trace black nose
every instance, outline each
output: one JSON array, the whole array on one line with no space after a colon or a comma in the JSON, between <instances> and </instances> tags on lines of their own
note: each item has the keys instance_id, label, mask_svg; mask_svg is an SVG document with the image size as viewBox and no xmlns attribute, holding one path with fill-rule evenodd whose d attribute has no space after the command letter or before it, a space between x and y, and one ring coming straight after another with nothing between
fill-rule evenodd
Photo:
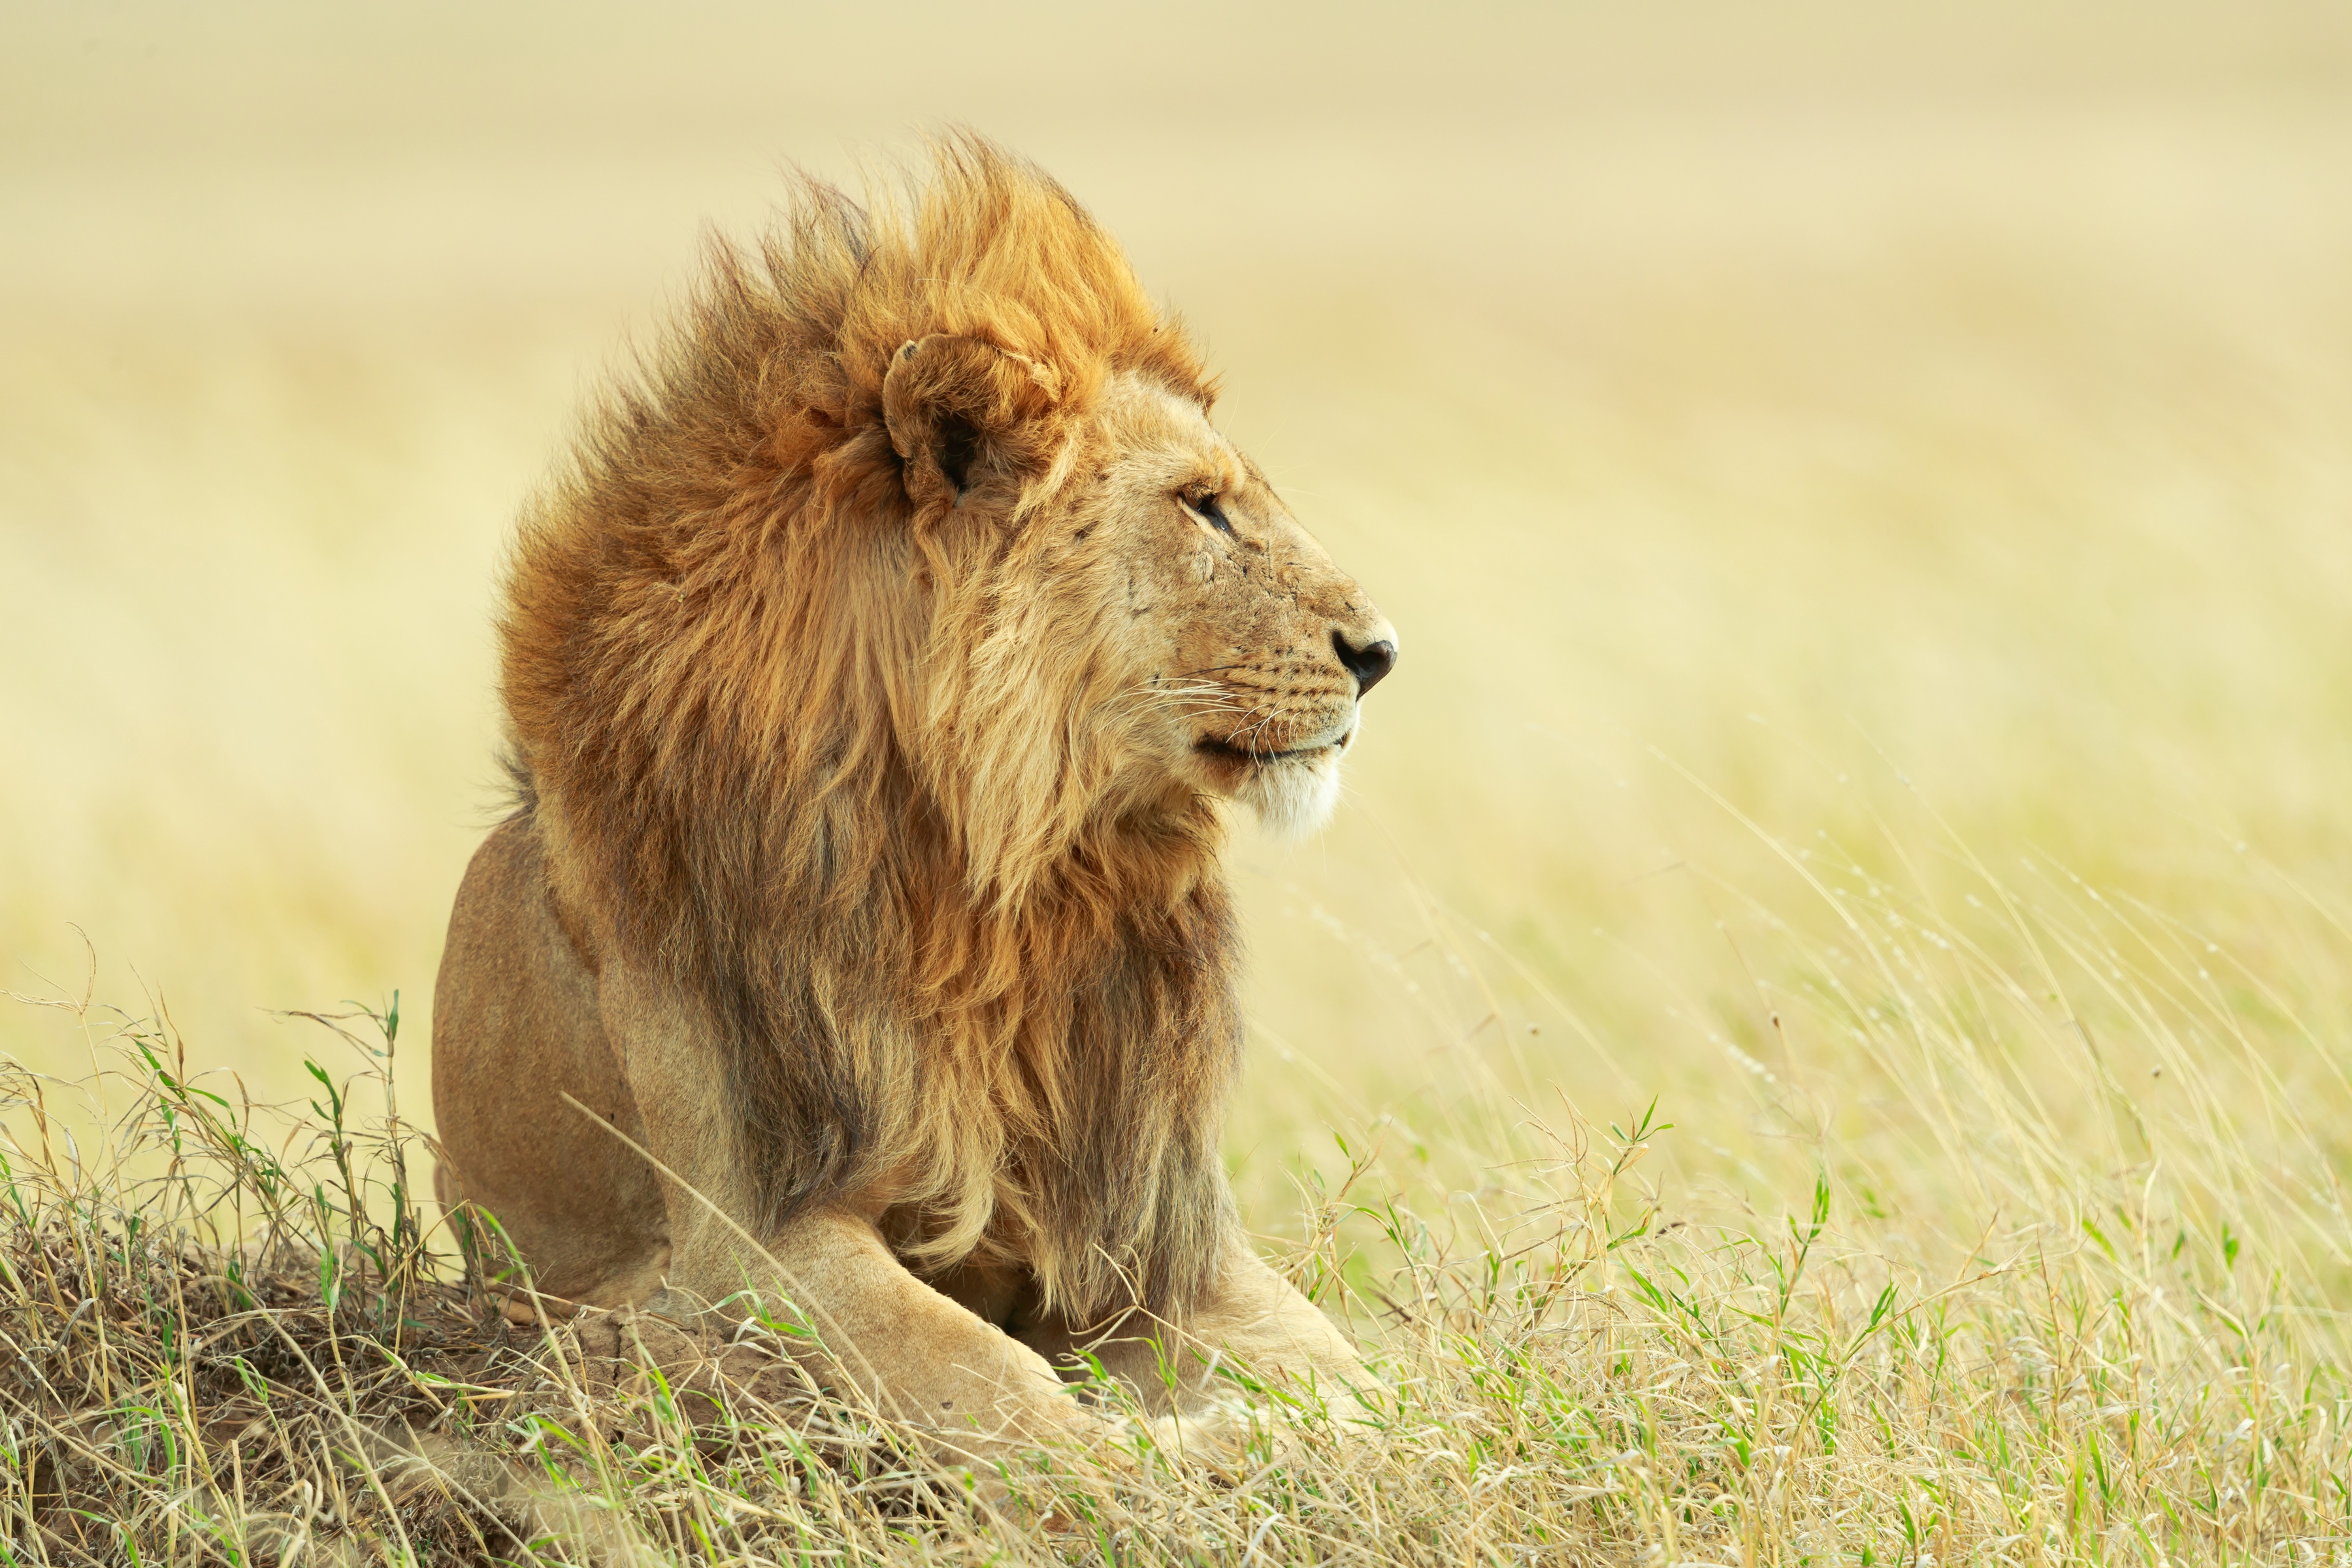
<instances>
[{"instance_id":1,"label":"black nose","mask_svg":"<svg viewBox=\"0 0 2352 1568\"><path fill-rule=\"evenodd\" d=\"M1390 640L1377 640L1360 647L1351 646L1342 632L1335 629L1332 635L1333 647L1339 660L1355 677L1358 682L1360 698L1367 693L1394 668L1397 657L1396 645Z\"/></svg>"}]
</instances>

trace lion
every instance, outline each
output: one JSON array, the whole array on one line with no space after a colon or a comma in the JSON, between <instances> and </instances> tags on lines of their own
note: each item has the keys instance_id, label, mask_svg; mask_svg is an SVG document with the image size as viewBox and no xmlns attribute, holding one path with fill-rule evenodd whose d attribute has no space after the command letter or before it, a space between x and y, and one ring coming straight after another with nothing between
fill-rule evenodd
<instances>
[{"instance_id":1,"label":"lion","mask_svg":"<svg viewBox=\"0 0 2352 1568\"><path fill-rule=\"evenodd\" d=\"M1330 1389L1368 1381L1351 1341L1249 1245L1218 1155L1239 1058L1238 932L1221 859L1230 802L1293 834L1328 816L1364 697L1396 663L1396 633L1210 419L1215 387L1182 329L1156 310L1116 244L1059 184L982 139L940 143L930 178L905 200L866 204L807 179L755 248L712 240L706 278L656 353L588 414L568 464L524 511L498 624L516 808L475 854L457 893L436 992L432 1074L443 1201L495 1215L544 1307L638 1310L692 1325L790 1304L809 1373L980 1459L1106 1430L1089 1359L1158 1418L1212 1410L1221 1361Z\"/></svg>"}]
</instances>

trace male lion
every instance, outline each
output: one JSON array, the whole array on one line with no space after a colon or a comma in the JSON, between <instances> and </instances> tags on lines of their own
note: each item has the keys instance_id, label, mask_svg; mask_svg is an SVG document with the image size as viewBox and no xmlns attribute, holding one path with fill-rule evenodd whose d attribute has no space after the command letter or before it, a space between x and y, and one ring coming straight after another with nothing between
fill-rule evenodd
<instances>
[{"instance_id":1,"label":"male lion","mask_svg":"<svg viewBox=\"0 0 2352 1568\"><path fill-rule=\"evenodd\" d=\"M1241 1034L1235 925L1220 865L1222 799L1293 831L1327 816L1363 694L1394 665L1393 630L1208 419L1213 385L1181 331L1160 316L1115 244L1057 184L978 139L942 148L933 180L908 209L870 209L810 184L755 255L718 245L707 280L649 369L592 413L571 463L524 519L499 628L520 807L478 851L458 891L436 993L433 1075L444 1203L471 1200L499 1217L543 1298L684 1318L788 1300L814 1329L809 1370L975 1457L1101 1428L1065 1382L1087 1347L1157 1413L1199 1410L1218 1354L1329 1386L1362 1376L1351 1344L1248 1246L1218 1155Z\"/></svg>"}]
</instances>

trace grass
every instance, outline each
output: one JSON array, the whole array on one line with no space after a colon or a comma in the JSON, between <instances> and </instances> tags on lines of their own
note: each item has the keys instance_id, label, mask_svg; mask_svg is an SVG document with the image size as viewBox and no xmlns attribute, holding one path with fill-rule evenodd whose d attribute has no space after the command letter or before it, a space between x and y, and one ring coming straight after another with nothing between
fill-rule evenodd
<instances>
[{"instance_id":1,"label":"grass","mask_svg":"<svg viewBox=\"0 0 2352 1568\"><path fill-rule=\"evenodd\" d=\"M1849 858L1794 853L1838 937L1818 946L1781 921L1789 954L1765 971L1787 1070L1733 1047L1815 1171L1780 1205L1676 1201L1645 1178L1653 1153L1685 1133L1658 1104L1607 1123L1474 1086L1422 1131L1392 1116L1342 1135L1348 1174L1313 1198L1293 1272L1374 1346L1387 1387L1329 1405L1277 1395L1234 1373L1262 1411L1247 1459L1214 1467L1148 1442L1012 1467L998 1498L939 1470L872 1411L830 1406L757 1376L758 1344L607 1365L562 1329L511 1330L481 1294L482 1258L413 1203L416 1132L398 1119L390 1067L398 1012L320 1017L363 1056L350 1077L308 1060L316 1094L292 1110L256 1107L226 1075L193 1073L169 1028L71 1008L112 1060L79 1085L10 1077L1 1502L23 1561L987 1562L2034 1562L2336 1561L2352 1544L2352 1381L2341 1301L2352 1258L2340 1170L2352 1099L2338 1071L2308 1076L2298 975L2266 973L2164 915L2054 875L2030 888L1974 868L1980 891L1947 914ZM1873 1109L1844 1129L1801 1121L1832 1099L1783 1069ZM2315 942L2347 936L2307 904Z\"/></svg>"},{"instance_id":2,"label":"grass","mask_svg":"<svg viewBox=\"0 0 2352 1568\"><path fill-rule=\"evenodd\" d=\"M2352 698L2342 635L2352 597L2352 54L2340 5L1859 8L1833 1L1752 20L1736 7L1242 18L1247 50L1144 19L1041 28L943 15L897 52L866 48L861 17L681 14L656 37L590 6L546 28L246 13L210 34L62 11L0 48L11 152L1 176L0 413L0 984L54 1005L0 1005L8 1184L0 1212L0 1542L14 1561L559 1560L2305 1563L2352 1561L2346 1301L2352 1301ZM1084 1527L1042 1534L914 1458L885 1424L733 1377L667 1387L488 1318L465 1251L408 1184L426 1168L430 982L451 894L494 795L488 609L499 550L581 391L675 288L705 214L741 227L773 189L771 163L959 114L1040 157L1105 216L1226 373L1219 416L1402 628L1404 662L1376 695L1334 829L1297 850L1236 836L1253 1039L1227 1149L1245 1215L1387 1372L1373 1405L1273 1414L1251 1467L1068 1454L1011 1486ZM1066 55L1052 91L1015 64L1050 31ZM1140 57L1198 90L1137 91Z\"/></svg>"}]
</instances>

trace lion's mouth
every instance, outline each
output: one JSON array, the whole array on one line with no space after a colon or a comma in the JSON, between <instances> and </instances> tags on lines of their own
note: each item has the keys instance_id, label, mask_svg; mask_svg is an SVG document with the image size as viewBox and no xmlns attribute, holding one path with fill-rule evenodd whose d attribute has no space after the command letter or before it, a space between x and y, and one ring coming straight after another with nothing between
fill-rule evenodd
<instances>
[{"instance_id":1,"label":"lion's mouth","mask_svg":"<svg viewBox=\"0 0 2352 1568\"><path fill-rule=\"evenodd\" d=\"M1195 749L1199 753L1240 765L1263 766L1283 762L1308 758L1327 752L1344 749L1353 736L1352 728L1335 741L1320 741L1309 745L1283 750L1256 749L1205 737L1195 742Z\"/></svg>"}]
</instances>

